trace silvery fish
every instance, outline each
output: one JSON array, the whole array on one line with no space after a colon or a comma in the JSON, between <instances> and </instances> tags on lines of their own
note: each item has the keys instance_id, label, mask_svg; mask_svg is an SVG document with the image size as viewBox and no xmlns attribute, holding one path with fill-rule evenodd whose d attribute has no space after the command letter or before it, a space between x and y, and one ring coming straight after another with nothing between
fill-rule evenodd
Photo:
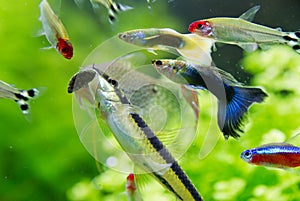
<instances>
[{"instance_id":1,"label":"silvery fish","mask_svg":"<svg viewBox=\"0 0 300 201\"><path fill-rule=\"evenodd\" d=\"M162 185L172 193L180 200L194 200L201 201L202 198L196 188L158 136L148 125L139 113L133 107L126 95L127 93L120 88L121 83L102 72L97 68L93 67L81 71L72 78L69 85L69 92L79 93L81 90L88 91L88 93L94 94L94 99L90 100L96 106L98 123L103 126L103 119L108 126L106 137L110 131L122 148L133 162L135 166L142 170L140 173L151 175ZM113 158L111 155L106 161ZM102 155L106 153L101 152ZM113 161L119 161L115 159ZM77 83L77 78L79 82Z\"/></svg>"},{"instance_id":2,"label":"silvery fish","mask_svg":"<svg viewBox=\"0 0 300 201\"><path fill-rule=\"evenodd\" d=\"M278 44L286 44L292 47L296 51L300 53L300 31L292 32L285 32L278 28L276 29L261 25L249 22L253 20L255 14L259 10L260 6L255 6L246 12L238 18L223 17L219 17L200 20L193 22L189 25L189 31L198 35L205 38L209 38L221 43L234 44L239 46L247 51L254 51L259 47L263 49L268 49L270 46Z\"/></svg>"},{"instance_id":3,"label":"silvery fish","mask_svg":"<svg viewBox=\"0 0 300 201\"><path fill-rule=\"evenodd\" d=\"M28 115L30 112L30 108L29 103L31 99L36 98L39 94L39 90L35 88L30 89L28 90L24 90L16 88L11 85L4 82L0 80L0 98L5 98L10 99L14 101L19 105L21 110L24 115Z\"/></svg>"}]
</instances>

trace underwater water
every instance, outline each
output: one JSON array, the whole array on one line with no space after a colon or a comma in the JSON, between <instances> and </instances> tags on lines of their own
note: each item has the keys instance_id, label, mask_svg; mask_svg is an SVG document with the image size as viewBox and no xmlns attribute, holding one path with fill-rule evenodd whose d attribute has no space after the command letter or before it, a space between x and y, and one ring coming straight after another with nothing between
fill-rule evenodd
<instances>
[{"instance_id":1,"label":"underwater water","mask_svg":"<svg viewBox=\"0 0 300 201\"><path fill-rule=\"evenodd\" d=\"M195 20L219 16L237 17L250 8L256 5L262 6L253 21L274 28L280 27L285 31L299 31L300 4L297 0L277 1L207 1L171 1L155 0L149 9L146 1L119 1L135 8L117 15L118 20L113 24L108 23L106 8L100 8L94 11L88 0L77 6L73 0L57 1L48 1L53 5L68 31L74 50L74 57L69 60L65 59L54 49L41 49L50 46L45 36L37 36L42 26L39 20L39 1L21 1L13 2L0 0L0 30L1 52L0 56L1 70L0 79L22 89L37 87L46 88L39 97L31 102L31 121L27 120L13 101L1 98L0 107L1 129L0 152L0 201L45 200L95 201L102 200L126 200L125 187L127 174L103 167L89 153L79 138L73 118L73 95L67 93L68 83L72 76L79 71L80 67L93 64L91 53L105 41L124 31L143 28L171 28L181 33L188 33L188 25ZM300 89L300 55L287 46L275 46L265 51L258 50L250 53L244 51L239 47L231 45L218 45L216 50L211 55L216 66L230 73L240 82L248 85L262 87L269 95L262 104L254 104L250 109L245 122L244 132L239 139L230 138L225 140L216 123L217 102L214 96L205 91L200 91L198 96L200 105L199 120L195 140L189 146L187 151L179 159L179 163L205 200L263 200L300 200L300 178L297 169L293 171L256 166L246 163L240 159L241 152L247 149L271 142L283 142L299 132L300 124ZM144 200L176 200L176 198L151 178L140 187ZM107 55L112 55L120 47L116 45L104 50L100 48ZM99 61L104 62L108 58L102 58L99 54Z\"/></svg>"}]
</instances>

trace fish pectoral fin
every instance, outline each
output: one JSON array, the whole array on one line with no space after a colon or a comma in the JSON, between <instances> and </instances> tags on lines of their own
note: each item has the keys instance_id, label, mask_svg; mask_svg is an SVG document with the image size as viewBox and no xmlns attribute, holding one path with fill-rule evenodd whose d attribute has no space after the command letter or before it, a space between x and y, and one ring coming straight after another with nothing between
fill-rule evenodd
<instances>
[{"instance_id":1,"label":"fish pectoral fin","mask_svg":"<svg viewBox=\"0 0 300 201\"><path fill-rule=\"evenodd\" d=\"M253 21L256 14L259 10L260 9L260 5L256 5L258 6L255 6L251 8L244 13L238 18L243 19L247 21L251 21L249 22Z\"/></svg>"},{"instance_id":2,"label":"fish pectoral fin","mask_svg":"<svg viewBox=\"0 0 300 201\"><path fill-rule=\"evenodd\" d=\"M150 173L149 171L154 172L157 174L162 175L164 175L168 170L171 166L173 164L169 163L160 163L152 159L154 158L156 154L153 153L152 155L151 153L149 154L144 155L144 159L146 162L146 163L150 170L148 170L148 172L149 174ZM142 172L139 173L146 173L143 169Z\"/></svg>"},{"instance_id":3,"label":"fish pectoral fin","mask_svg":"<svg viewBox=\"0 0 300 201\"><path fill-rule=\"evenodd\" d=\"M238 46L239 46L243 49L248 52L251 52L257 49L258 48L258 44L256 43L241 43L243 44L238 44Z\"/></svg>"},{"instance_id":4,"label":"fish pectoral fin","mask_svg":"<svg viewBox=\"0 0 300 201\"><path fill-rule=\"evenodd\" d=\"M144 40L150 40L160 37L160 35L158 33L157 35L149 36L150 37L145 37Z\"/></svg>"},{"instance_id":5,"label":"fish pectoral fin","mask_svg":"<svg viewBox=\"0 0 300 201\"><path fill-rule=\"evenodd\" d=\"M151 53L155 55L158 55L153 48L147 48L147 50L150 54Z\"/></svg>"},{"instance_id":6,"label":"fish pectoral fin","mask_svg":"<svg viewBox=\"0 0 300 201\"><path fill-rule=\"evenodd\" d=\"M261 49L265 51L269 49L273 46L274 46L274 45L266 43L262 44L257 45L261 48Z\"/></svg>"}]
</instances>

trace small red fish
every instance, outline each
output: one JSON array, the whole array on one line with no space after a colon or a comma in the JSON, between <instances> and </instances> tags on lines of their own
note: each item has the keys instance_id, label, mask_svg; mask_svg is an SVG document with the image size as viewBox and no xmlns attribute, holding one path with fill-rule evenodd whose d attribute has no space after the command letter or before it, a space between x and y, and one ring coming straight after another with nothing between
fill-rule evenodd
<instances>
[{"instance_id":1,"label":"small red fish","mask_svg":"<svg viewBox=\"0 0 300 201\"><path fill-rule=\"evenodd\" d=\"M279 168L294 168L300 166L300 147L295 146L287 143L271 143L273 144L268 144L255 148L243 151L241 155L242 160L249 163L257 165L261 165Z\"/></svg>"}]
</instances>

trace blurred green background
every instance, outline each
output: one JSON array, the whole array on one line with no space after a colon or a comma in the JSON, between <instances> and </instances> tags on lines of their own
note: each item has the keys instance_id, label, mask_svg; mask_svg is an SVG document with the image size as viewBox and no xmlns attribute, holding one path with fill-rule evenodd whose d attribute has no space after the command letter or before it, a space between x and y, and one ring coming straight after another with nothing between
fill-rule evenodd
<instances>
[{"instance_id":1,"label":"blurred green background","mask_svg":"<svg viewBox=\"0 0 300 201\"><path fill-rule=\"evenodd\" d=\"M87 0L80 8L71 0L62 1L61 6L58 1L49 1L56 7L60 8L58 13L68 31L74 47L74 57L69 61L65 59L53 49L47 50L40 49L49 45L45 37L36 37L41 27L38 6L40 2L35 0L29 1L20 0L12 1L0 0L0 36L1 52L0 56L1 68L0 79L23 89L42 86L47 90L31 104L32 121L28 123L17 106L13 101L2 99L0 105L0 131L1 135L0 146L0 200L4 201L91 200L125 200L125 180L126 176L112 171L107 171L99 176L95 161L82 146L74 126L72 112L72 96L67 93L67 84L72 75L77 72L87 55L102 42L119 32L132 29L151 27L169 27L185 34L189 22L201 18L215 16L238 16L253 5L261 4L262 8L258 15L256 22L290 30L299 30L299 1L273 1L272 6L269 1L228 1L221 3L217 1L166 1L158 0L152 4L152 9L148 9L146 1L123 1L124 4L132 5L134 9L120 14L118 23L112 25L108 24L105 8L95 13ZM220 137L216 145L205 139L211 122L212 110L215 103L207 92L201 92L200 101L201 111L198 138L180 162L183 168L206 200L283 200L300 200L300 179L298 171L288 171L252 166L242 161L239 157L242 150L270 142L282 142L299 131L300 126L300 56L288 47L275 47L265 52L258 51L251 53L245 53L237 47L222 46L213 55L217 66L227 70L235 75L239 81L262 87L270 94L264 103L255 105L250 110L245 134L238 140L231 139L225 142L219 131L213 135ZM145 199L176 200L169 193L153 181L145 185L146 192ZM207 156L195 161L204 146L212 150ZM102 185L95 188L95 180Z\"/></svg>"}]
</instances>

